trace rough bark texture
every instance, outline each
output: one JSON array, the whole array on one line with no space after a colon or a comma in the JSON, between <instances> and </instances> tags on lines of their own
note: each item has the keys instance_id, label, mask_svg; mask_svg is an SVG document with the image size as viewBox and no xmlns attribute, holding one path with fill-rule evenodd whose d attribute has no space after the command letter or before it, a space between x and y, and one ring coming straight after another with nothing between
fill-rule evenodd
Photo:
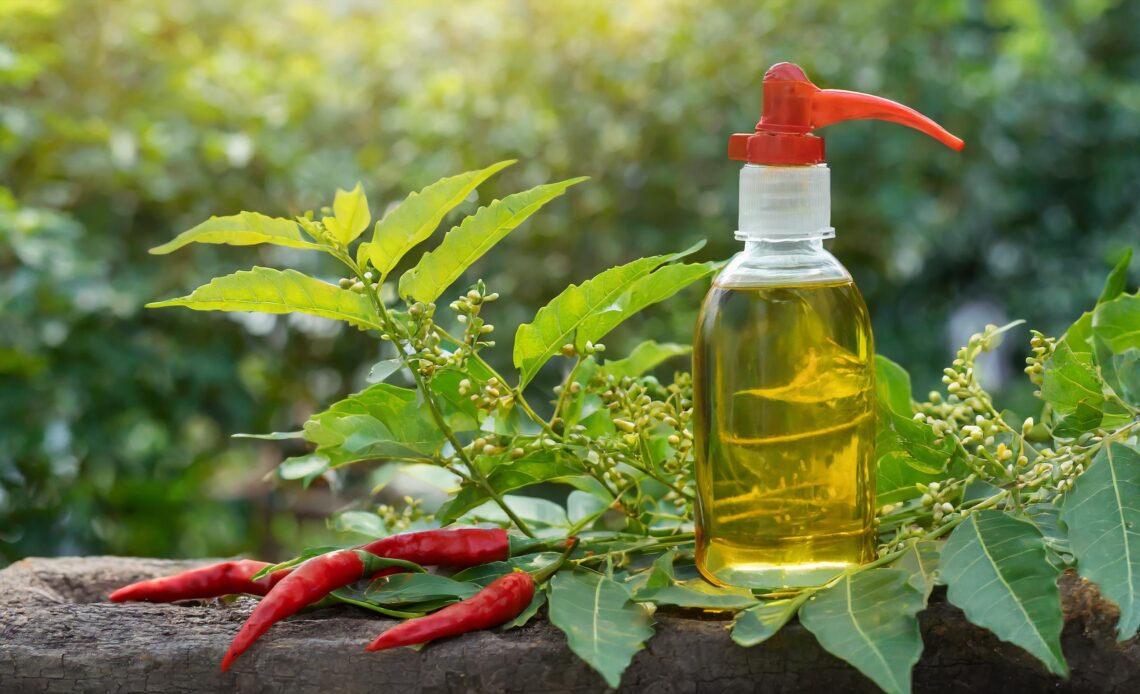
<instances>
[{"instance_id":1,"label":"rough bark texture","mask_svg":"<svg viewBox=\"0 0 1140 694\"><path fill-rule=\"evenodd\" d=\"M114 588L139 579L174 573L197 563L98 557L26 560L0 571L0 692L78 691L401 692L587 692L604 690L604 682L569 651L562 634L543 619L511 632L480 632L440 642L418 652L405 649L369 654L361 649L391 622L356 608L340 607L298 615L275 627L225 675L217 668L227 645L255 603L251 598L165 605L107 603L104 596ZM1062 581L1066 618L1063 643L1073 674L1067 682L1048 675L1030 656L966 622L962 614L937 596L921 618L926 652L914 672L915 692L1002 691L1140 692L1140 639L1117 644L1113 632L1117 611L1082 580L1067 575ZM803 628L793 623L763 646L747 649L732 644L725 623L658 613L657 633L625 673L622 690L663 692L875 692L875 687L858 672L823 651Z\"/></svg>"}]
</instances>

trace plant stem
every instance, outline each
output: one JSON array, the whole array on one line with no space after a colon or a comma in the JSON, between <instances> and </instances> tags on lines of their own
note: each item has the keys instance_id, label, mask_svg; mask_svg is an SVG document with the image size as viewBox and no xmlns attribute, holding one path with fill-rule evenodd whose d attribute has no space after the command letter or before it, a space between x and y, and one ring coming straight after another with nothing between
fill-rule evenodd
<instances>
[{"instance_id":1,"label":"plant stem","mask_svg":"<svg viewBox=\"0 0 1140 694\"><path fill-rule=\"evenodd\" d=\"M562 385L562 389L555 404L554 410L548 425L553 430L553 424L559 417L565 402L566 395L584 359L580 354ZM565 433L565 427L563 429Z\"/></svg>"},{"instance_id":2,"label":"plant stem","mask_svg":"<svg viewBox=\"0 0 1140 694\"><path fill-rule=\"evenodd\" d=\"M656 540L652 540L642 544L581 558L571 562L579 565L605 559L612 556L621 554L636 553L691 543L695 541L695 536L691 533L685 533Z\"/></svg>"},{"instance_id":3,"label":"plant stem","mask_svg":"<svg viewBox=\"0 0 1140 694\"><path fill-rule=\"evenodd\" d=\"M489 482L485 474L473 462L467 454L451 429L446 423L430 390L420 373L412 364L407 354L397 341L397 351L402 362L409 370L426 403L436 425L445 436L476 481L504 512L522 533L530 537L535 536L532 530L510 507ZM345 253L338 256L355 274L366 289L375 310L394 341L397 334L395 322L375 292L370 289L370 284L357 264Z\"/></svg>"},{"instance_id":4,"label":"plant stem","mask_svg":"<svg viewBox=\"0 0 1140 694\"><path fill-rule=\"evenodd\" d=\"M648 444L642 432L639 431L638 435L639 441L639 447L646 466L642 467L626 462L631 466L667 487L686 500L693 501L693 496L687 493L681 488L661 477L652 467L652 459Z\"/></svg>"}]
</instances>

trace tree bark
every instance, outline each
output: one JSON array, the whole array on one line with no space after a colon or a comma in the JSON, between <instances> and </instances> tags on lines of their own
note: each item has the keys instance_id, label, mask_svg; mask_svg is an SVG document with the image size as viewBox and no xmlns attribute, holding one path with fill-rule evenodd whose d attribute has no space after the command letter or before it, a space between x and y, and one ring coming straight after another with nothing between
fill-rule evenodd
<instances>
[{"instance_id":1,"label":"tree bark","mask_svg":"<svg viewBox=\"0 0 1140 694\"><path fill-rule=\"evenodd\" d=\"M276 626L225 674L218 670L223 653L255 603L251 598L160 604L111 604L104 598L112 589L139 579L170 574L201 563L107 557L28 559L0 571L0 692L108 691L369 692L592 692L606 689L601 678L569 651L562 633L541 618L517 630L480 632L438 642L419 652L405 649L369 654L362 650L390 621L363 610L345 606L302 613ZM1062 643L1073 673L1067 682L1049 675L1031 656L972 625L937 592L921 618L926 651L913 673L916 692L1013 692L1055 690L1069 692L1140 692L1140 638L1119 644L1115 638L1116 609L1098 596L1095 587L1068 574L1061 581L1066 620ZM730 642L727 621L657 611L657 634L625 673L622 689L634 692L873 692L876 687L854 669L820 649L811 634L794 622L762 646L745 649Z\"/></svg>"}]
</instances>

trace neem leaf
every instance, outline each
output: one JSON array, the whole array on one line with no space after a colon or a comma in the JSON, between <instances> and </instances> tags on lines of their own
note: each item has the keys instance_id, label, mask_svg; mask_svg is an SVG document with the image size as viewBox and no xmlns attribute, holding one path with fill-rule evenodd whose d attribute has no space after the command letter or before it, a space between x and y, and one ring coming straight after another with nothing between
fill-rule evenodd
<instances>
[{"instance_id":1,"label":"neem leaf","mask_svg":"<svg viewBox=\"0 0 1140 694\"><path fill-rule=\"evenodd\" d=\"M500 162L481 170L472 171L439 180L420 191L409 194L407 198L383 217L376 225L371 241L360 245L357 253L359 262L368 259L383 279L409 250L430 236L446 214L462 202L479 185L494 174L512 164L515 160Z\"/></svg>"},{"instance_id":2,"label":"neem leaf","mask_svg":"<svg viewBox=\"0 0 1140 694\"><path fill-rule=\"evenodd\" d=\"M520 325L516 333L513 354L515 366L520 370L520 388L525 387L543 365L567 344L580 345L587 339L596 340L598 335L587 336L584 326L594 317L604 313L615 313L606 322L612 327L632 313L629 310L634 288L661 266L698 250L704 244L698 244L680 253L643 258L624 265L608 269L579 286L572 284L537 312L532 322ZM687 275L676 278L671 274L665 278L675 280L673 292L699 277ZM663 287L654 283L655 295L660 296ZM596 328L606 327L595 323ZM641 299L649 298L643 293Z\"/></svg>"},{"instance_id":3,"label":"neem leaf","mask_svg":"<svg viewBox=\"0 0 1140 694\"><path fill-rule=\"evenodd\" d=\"M891 411L908 418L912 416L911 400L912 394L910 377L904 368L888 358L881 355L875 355L876 394L880 406L885 406Z\"/></svg>"},{"instance_id":4,"label":"neem leaf","mask_svg":"<svg viewBox=\"0 0 1140 694\"><path fill-rule=\"evenodd\" d=\"M146 304L147 308L182 306L195 310L216 311L245 311L278 314L299 312L326 318L345 321L363 329L377 329L381 327L372 306L364 296L308 276L294 270L283 271L255 266L252 270L239 272L212 280L209 284L197 288L189 296Z\"/></svg>"},{"instance_id":5,"label":"neem leaf","mask_svg":"<svg viewBox=\"0 0 1140 694\"><path fill-rule=\"evenodd\" d=\"M733 623L731 634L732 640L741 646L750 647L760 644L775 635L796 613L810 594L805 592L794 598L768 601L739 613Z\"/></svg>"},{"instance_id":6,"label":"neem leaf","mask_svg":"<svg viewBox=\"0 0 1140 694\"><path fill-rule=\"evenodd\" d=\"M359 181L352 191L338 189L335 196L333 208L335 216L335 226L326 225L342 244L346 246L359 236L367 228L371 221L371 215L366 198L363 191L362 185Z\"/></svg>"},{"instance_id":7,"label":"neem leaf","mask_svg":"<svg viewBox=\"0 0 1140 694\"><path fill-rule=\"evenodd\" d=\"M503 496L504 500L518 516L531 525L539 527L553 527L564 528L570 526L565 510L561 505L545 499L507 494ZM494 501L487 501L466 513L462 519L471 523L492 522L505 525L512 521Z\"/></svg>"},{"instance_id":8,"label":"neem leaf","mask_svg":"<svg viewBox=\"0 0 1140 694\"><path fill-rule=\"evenodd\" d=\"M601 368L605 373L612 375L618 379L626 377L638 377L650 371L670 358L689 354L693 351L691 346L669 343L658 343L649 339L637 345L625 359L607 360Z\"/></svg>"},{"instance_id":9,"label":"neem leaf","mask_svg":"<svg viewBox=\"0 0 1140 694\"><path fill-rule=\"evenodd\" d=\"M437 248L424 254L418 263L399 279L399 292L402 297L425 302L434 302L472 264L509 233L548 202L562 195L569 187L588 179L581 177L557 183L543 185L494 201L463 220L461 224L451 229Z\"/></svg>"},{"instance_id":10,"label":"neem leaf","mask_svg":"<svg viewBox=\"0 0 1140 694\"><path fill-rule=\"evenodd\" d=\"M1131 404L1140 406L1140 295L1123 295L1097 306L1092 315L1092 342L1097 361L1104 379L1111 385L1114 391Z\"/></svg>"},{"instance_id":11,"label":"neem leaf","mask_svg":"<svg viewBox=\"0 0 1140 694\"><path fill-rule=\"evenodd\" d=\"M720 267L722 263L711 262L707 263L679 264L667 265L636 281L623 293L606 306L583 317L576 334L575 345L579 352L583 352L587 342L597 342L624 321L648 307L669 298L692 283L710 276Z\"/></svg>"},{"instance_id":12,"label":"neem leaf","mask_svg":"<svg viewBox=\"0 0 1140 694\"><path fill-rule=\"evenodd\" d=\"M458 601L471 597L480 590L481 586L469 582L459 581L436 574L426 573L401 573L373 580L364 591L341 589L357 599L379 605L402 605L441 600Z\"/></svg>"},{"instance_id":13,"label":"neem leaf","mask_svg":"<svg viewBox=\"0 0 1140 694\"><path fill-rule=\"evenodd\" d=\"M504 493L543 483L553 483L582 475L582 470L562 461L553 451L536 451L516 460L504 462L495 466L487 477L488 484L498 493ZM489 494L481 485L469 484L463 487L460 492L445 503L435 514L440 523L446 525L490 498Z\"/></svg>"},{"instance_id":14,"label":"neem leaf","mask_svg":"<svg viewBox=\"0 0 1140 694\"><path fill-rule=\"evenodd\" d=\"M365 511L354 510L341 512L332 518L331 527L337 532L352 532L372 538L382 537L390 533L383 520L377 513Z\"/></svg>"},{"instance_id":15,"label":"neem leaf","mask_svg":"<svg viewBox=\"0 0 1140 694\"><path fill-rule=\"evenodd\" d=\"M384 383L379 383L340 401L321 413L312 416L303 426L308 441L318 445L318 452L327 454L334 459L334 464L341 464L338 456L347 460L392 457L413 457L435 454L444 443L445 437L421 403L416 391Z\"/></svg>"},{"instance_id":16,"label":"neem leaf","mask_svg":"<svg viewBox=\"0 0 1140 694\"><path fill-rule=\"evenodd\" d=\"M642 606L632 602L626 588L619 583L603 575L584 571L562 571L551 579L548 612L550 621L565 633L571 650L602 675L609 686L616 688L620 685L622 674L638 651L642 649L654 632L650 615Z\"/></svg>"},{"instance_id":17,"label":"neem leaf","mask_svg":"<svg viewBox=\"0 0 1140 694\"><path fill-rule=\"evenodd\" d=\"M504 561L491 562L467 568L460 571L452 576L453 580L475 583L481 586L486 586L502 576L517 570L532 572L548 566L560 559L561 554L557 552L540 552L536 553L512 557Z\"/></svg>"},{"instance_id":18,"label":"neem leaf","mask_svg":"<svg viewBox=\"0 0 1140 694\"><path fill-rule=\"evenodd\" d=\"M1042 661L1054 675L1067 676L1068 670L1060 644L1063 617L1056 583L1058 571L1047 559L1044 538L1033 524L996 510L984 510L972 514L952 532L942 549L940 572L948 587L948 600L963 610L970 621L991 631L1000 638L1021 647Z\"/></svg>"},{"instance_id":19,"label":"neem leaf","mask_svg":"<svg viewBox=\"0 0 1140 694\"><path fill-rule=\"evenodd\" d=\"M518 616L499 627L500 630L505 631L523 626L533 618L547 601L546 592L542 590L536 590L531 602Z\"/></svg>"},{"instance_id":20,"label":"neem leaf","mask_svg":"<svg viewBox=\"0 0 1140 694\"><path fill-rule=\"evenodd\" d=\"M245 246L265 243L296 248L322 250L323 246L305 239L297 222L288 219L274 218L252 212L242 212L236 215L219 217L214 215L206 221L180 234L171 241L153 248L149 252L156 255L170 253L191 243L225 244L239 246Z\"/></svg>"},{"instance_id":21,"label":"neem leaf","mask_svg":"<svg viewBox=\"0 0 1140 694\"><path fill-rule=\"evenodd\" d=\"M678 581L674 573L673 564L676 553L667 551L655 561L649 572L648 581L635 592L633 599L638 602L652 602L690 608L717 610L736 610L752 607L757 604L757 600L747 588L722 588L711 584L701 578L697 578L685 581Z\"/></svg>"},{"instance_id":22,"label":"neem leaf","mask_svg":"<svg viewBox=\"0 0 1140 694\"><path fill-rule=\"evenodd\" d=\"M881 505L905 500L921 495L916 485L941 479L956 450L954 441L949 437L939 437L927 422L914 420L911 403L911 387L909 375L901 366L882 356L875 356L877 420L876 446L877 464L877 503Z\"/></svg>"},{"instance_id":23,"label":"neem leaf","mask_svg":"<svg viewBox=\"0 0 1140 694\"><path fill-rule=\"evenodd\" d=\"M1052 355L1046 363L1041 389L1041 398L1052 406L1055 411L1063 415L1073 414L1082 402L1089 408L1099 409L1104 402L1103 385L1094 365L1092 352L1082 345L1082 351L1075 351L1067 336L1058 342Z\"/></svg>"},{"instance_id":24,"label":"neem leaf","mask_svg":"<svg viewBox=\"0 0 1140 694\"><path fill-rule=\"evenodd\" d=\"M924 599L928 599L933 588L938 582L937 572L939 567L941 543L933 541L922 541L911 544L899 559L894 563L892 567L909 572L909 584L924 595Z\"/></svg>"},{"instance_id":25,"label":"neem leaf","mask_svg":"<svg viewBox=\"0 0 1140 694\"><path fill-rule=\"evenodd\" d=\"M939 437L929 424L896 413L880 400L878 408L876 443L877 465L877 501L879 505L900 501L920 495L917 484L935 481L943 477L949 463L954 459L956 452L955 443L951 437Z\"/></svg>"},{"instance_id":26,"label":"neem leaf","mask_svg":"<svg viewBox=\"0 0 1140 694\"><path fill-rule=\"evenodd\" d=\"M1060 518L1068 529L1069 547L1077 559L1077 571L1085 578L1097 584L1103 594L1120 607L1120 617L1117 627L1119 640L1130 639L1140 629L1140 450L1122 443L1110 442L1100 450L1087 470L1078 477L1073 488L1065 497Z\"/></svg>"},{"instance_id":27,"label":"neem leaf","mask_svg":"<svg viewBox=\"0 0 1140 694\"><path fill-rule=\"evenodd\" d=\"M1132 248L1128 247L1121 258L1113 268L1107 277L1105 285L1097 302L1098 306L1116 298L1126 290L1127 284L1128 270L1133 254Z\"/></svg>"},{"instance_id":28,"label":"neem leaf","mask_svg":"<svg viewBox=\"0 0 1140 694\"><path fill-rule=\"evenodd\" d=\"M910 693L911 689L911 670L922 654L923 644L916 614L925 607L925 597L909 583L910 576L907 572L893 569L871 569L845 574L835 583L812 596L799 611L800 622L814 634L823 648L854 666L886 692Z\"/></svg>"}]
</instances>

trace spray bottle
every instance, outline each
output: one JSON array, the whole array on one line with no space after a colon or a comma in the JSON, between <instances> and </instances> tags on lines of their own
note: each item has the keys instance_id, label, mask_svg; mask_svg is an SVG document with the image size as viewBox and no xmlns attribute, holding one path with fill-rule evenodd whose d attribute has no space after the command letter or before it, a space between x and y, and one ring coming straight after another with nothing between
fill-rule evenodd
<instances>
[{"instance_id":1,"label":"spray bottle","mask_svg":"<svg viewBox=\"0 0 1140 694\"><path fill-rule=\"evenodd\" d=\"M872 559L874 549L875 481L874 456L875 418L873 339L866 306L848 271L822 244L835 235L830 223L829 171L824 161L824 141L810 133L817 128L852 119L881 119L914 128L959 151L965 144L928 118L901 104L868 94L817 88L797 65L783 62L772 67L763 78L763 113L754 133L731 135L728 158L746 162L740 174L739 226L735 237L746 245L717 277L702 306L694 342L694 416L697 488L697 565L705 577L717 584L756 587L794 587L820 585L849 567Z\"/></svg>"}]
</instances>

